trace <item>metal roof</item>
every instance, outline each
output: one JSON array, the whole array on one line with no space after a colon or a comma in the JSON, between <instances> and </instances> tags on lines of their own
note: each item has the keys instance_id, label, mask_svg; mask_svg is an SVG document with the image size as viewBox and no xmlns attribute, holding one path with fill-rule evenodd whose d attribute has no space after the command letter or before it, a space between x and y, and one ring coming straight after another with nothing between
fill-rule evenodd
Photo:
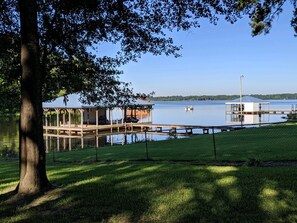
<instances>
[{"instance_id":1,"label":"metal roof","mask_svg":"<svg viewBox=\"0 0 297 223\"><path fill-rule=\"evenodd\" d=\"M64 96L59 97L53 100L47 102L43 102L43 108L93 108L98 107L94 104L93 103L89 104L82 103L79 99L80 99L80 94L76 93L75 94L71 94L67 95L68 100L67 101L63 100L65 99ZM132 102L128 104L128 106L132 106L136 105L143 106L148 105L152 106L153 105L152 103L141 100L137 100L134 102ZM109 107L108 106L102 104L101 106L100 104L99 107Z\"/></svg>"},{"instance_id":2,"label":"metal roof","mask_svg":"<svg viewBox=\"0 0 297 223\"><path fill-rule=\"evenodd\" d=\"M269 102L255 97L249 96L244 96L243 95L242 100L241 102L244 103L255 103L268 104ZM233 100L230 102L226 102L226 104L235 104L240 103L240 102L240 98L236 98L238 99Z\"/></svg>"}]
</instances>

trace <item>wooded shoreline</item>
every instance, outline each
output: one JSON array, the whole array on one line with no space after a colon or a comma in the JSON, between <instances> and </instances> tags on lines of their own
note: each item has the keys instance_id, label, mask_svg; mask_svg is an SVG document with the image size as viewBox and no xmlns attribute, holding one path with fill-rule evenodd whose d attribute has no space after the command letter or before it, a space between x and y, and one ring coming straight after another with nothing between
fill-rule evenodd
<instances>
[{"instance_id":1,"label":"wooded shoreline","mask_svg":"<svg viewBox=\"0 0 297 223\"><path fill-rule=\"evenodd\" d=\"M240 97L239 95L194 95L186 96L177 95L173 96L159 96L150 98L150 100L155 101L174 101L193 100L203 101L210 100L233 100ZM250 96L265 100L292 100L297 99L297 93L282 93L280 94L251 94Z\"/></svg>"}]
</instances>

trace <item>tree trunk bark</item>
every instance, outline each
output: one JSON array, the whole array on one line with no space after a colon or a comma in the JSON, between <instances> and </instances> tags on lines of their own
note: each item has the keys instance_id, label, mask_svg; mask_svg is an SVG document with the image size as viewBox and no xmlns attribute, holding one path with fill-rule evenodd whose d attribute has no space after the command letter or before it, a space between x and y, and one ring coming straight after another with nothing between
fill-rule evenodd
<instances>
[{"instance_id":1,"label":"tree trunk bark","mask_svg":"<svg viewBox=\"0 0 297 223\"><path fill-rule=\"evenodd\" d=\"M21 106L20 127L19 125L20 135L19 155L20 163L20 181L18 187L18 193L23 194L35 194L43 191L49 188L50 184L46 176L45 161L45 149L43 137L42 111L41 80L41 74L39 66L39 45L38 40L37 5L36 0L19 0L19 4L21 23L21 63L22 67L21 84Z\"/></svg>"}]
</instances>

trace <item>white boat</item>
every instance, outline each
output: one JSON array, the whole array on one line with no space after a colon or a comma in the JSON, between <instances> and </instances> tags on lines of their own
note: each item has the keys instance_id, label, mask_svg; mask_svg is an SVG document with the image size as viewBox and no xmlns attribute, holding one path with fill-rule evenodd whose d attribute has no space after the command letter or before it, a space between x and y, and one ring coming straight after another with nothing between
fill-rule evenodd
<instances>
[{"instance_id":1,"label":"white boat","mask_svg":"<svg viewBox=\"0 0 297 223\"><path fill-rule=\"evenodd\" d=\"M194 107L193 109L193 106L187 106L185 109L185 111L193 111Z\"/></svg>"}]
</instances>

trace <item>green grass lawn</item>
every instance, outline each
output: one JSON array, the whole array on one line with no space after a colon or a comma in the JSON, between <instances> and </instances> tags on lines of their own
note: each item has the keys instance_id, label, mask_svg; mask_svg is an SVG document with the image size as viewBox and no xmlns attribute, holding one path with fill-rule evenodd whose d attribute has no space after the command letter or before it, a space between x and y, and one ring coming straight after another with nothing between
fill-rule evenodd
<instances>
[{"instance_id":1,"label":"green grass lawn","mask_svg":"<svg viewBox=\"0 0 297 223\"><path fill-rule=\"evenodd\" d=\"M57 188L41 196L24 201L17 201L9 197L9 192L16 187L18 179L18 160L6 160L0 159L0 222L175 222L297 222L297 167L269 167L199 166L192 162L187 163L159 161L130 161L146 159L145 142L131 145L98 148L98 160L119 160L112 162L66 162L70 161L94 161L96 152L95 148L48 154L47 172L50 180ZM287 124L215 134L217 153L218 160L247 160L252 158L262 160L288 160L297 159L297 126L293 124ZM202 135L188 138L148 143L149 158L155 160L203 160L208 161L214 159L212 135ZM58 162L52 162L53 154Z\"/></svg>"},{"instance_id":2,"label":"green grass lawn","mask_svg":"<svg viewBox=\"0 0 297 223\"><path fill-rule=\"evenodd\" d=\"M292 123L275 125L258 128L253 128L215 134L215 141L217 160L247 160L251 159L262 160L297 160L297 125ZM188 138L148 142L148 155L149 159L158 160L188 160L209 161L214 160L214 144L212 135L199 135ZM146 147L145 143L137 143L132 145L105 147L101 147L97 149L97 156L99 160L139 160L146 159ZM67 152L55 152L54 156L57 161L75 161L96 160L96 148L91 148L73 151L70 157ZM53 156L51 152L49 156L51 160Z\"/></svg>"},{"instance_id":3,"label":"green grass lawn","mask_svg":"<svg viewBox=\"0 0 297 223\"><path fill-rule=\"evenodd\" d=\"M16 186L18 178L18 161L8 161L0 160L0 216L1 222L297 222L297 168L291 167L237 167L199 166L186 164L154 162L122 162L83 164L53 163L49 162L47 168L50 181L59 187L41 196L22 202L7 198L7 193Z\"/></svg>"}]
</instances>

